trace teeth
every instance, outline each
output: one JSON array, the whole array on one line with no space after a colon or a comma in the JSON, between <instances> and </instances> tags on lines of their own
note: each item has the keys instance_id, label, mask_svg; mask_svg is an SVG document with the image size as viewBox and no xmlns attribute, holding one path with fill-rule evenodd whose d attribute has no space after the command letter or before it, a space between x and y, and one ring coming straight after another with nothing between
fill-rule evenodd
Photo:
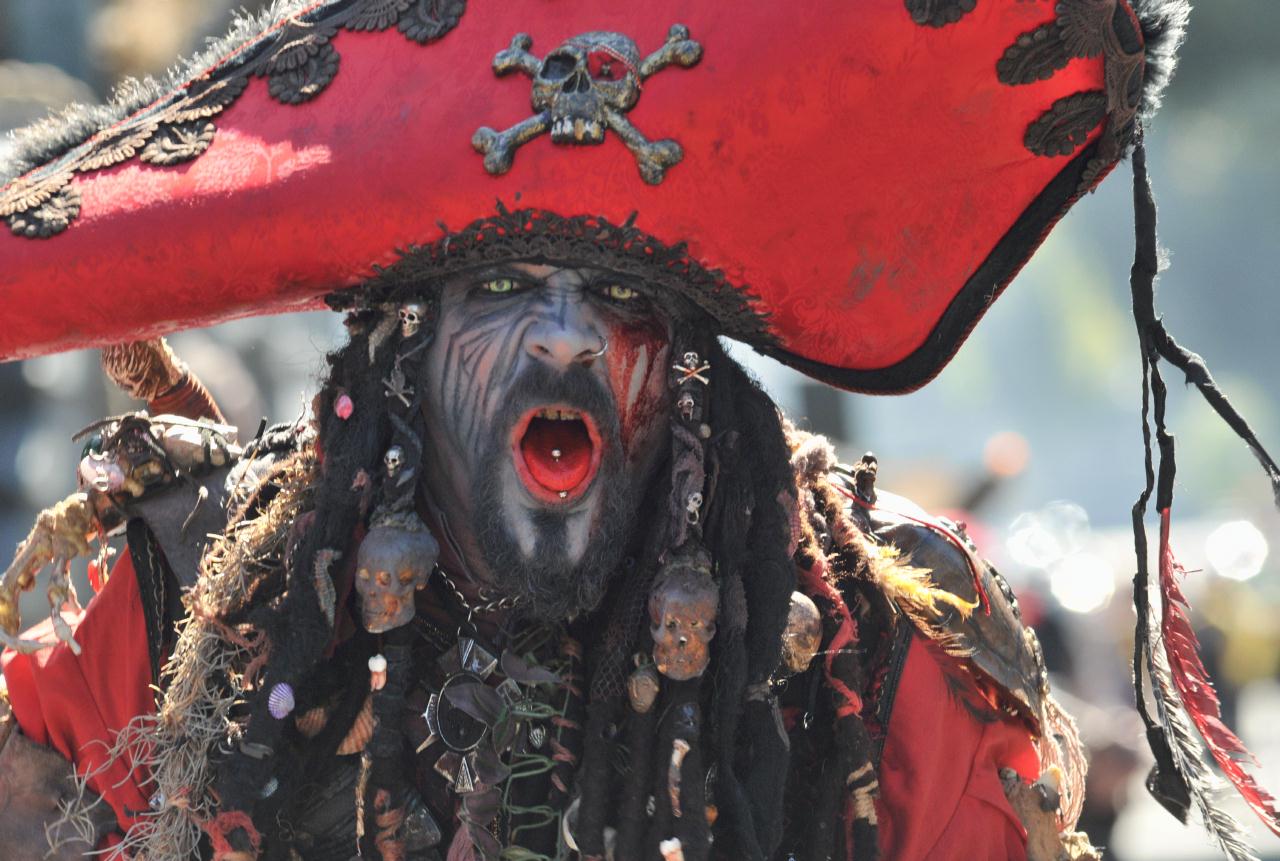
<instances>
[{"instance_id":1,"label":"teeth","mask_svg":"<svg viewBox=\"0 0 1280 861\"><path fill-rule=\"evenodd\" d=\"M578 141L596 141L602 139L604 128L601 123L595 120L585 120L581 118L570 118L566 117L553 122L550 130L552 135L557 137L572 138Z\"/></svg>"},{"instance_id":2,"label":"teeth","mask_svg":"<svg viewBox=\"0 0 1280 861\"><path fill-rule=\"evenodd\" d=\"M581 415L578 411L566 409L562 410L558 409L550 409L544 408L537 413L537 417L543 419L568 421L581 419Z\"/></svg>"}]
</instances>

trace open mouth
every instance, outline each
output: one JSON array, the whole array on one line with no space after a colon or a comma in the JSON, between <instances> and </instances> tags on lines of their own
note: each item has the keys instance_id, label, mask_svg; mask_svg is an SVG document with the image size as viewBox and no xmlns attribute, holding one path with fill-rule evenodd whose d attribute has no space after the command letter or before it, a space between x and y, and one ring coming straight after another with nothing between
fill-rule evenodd
<instances>
[{"instance_id":1,"label":"open mouth","mask_svg":"<svg viewBox=\"0 0 1280 861\"><path fill-rule=\"evenodd\" d=\"M597 473L601 459L601 442L595 422L588 414L561 405L550 405L529 410L514 427L512 437L513 457L517 473L528 490L535 498L552 503L568 503L584 494Z\"/></svg>"}]
</instances>

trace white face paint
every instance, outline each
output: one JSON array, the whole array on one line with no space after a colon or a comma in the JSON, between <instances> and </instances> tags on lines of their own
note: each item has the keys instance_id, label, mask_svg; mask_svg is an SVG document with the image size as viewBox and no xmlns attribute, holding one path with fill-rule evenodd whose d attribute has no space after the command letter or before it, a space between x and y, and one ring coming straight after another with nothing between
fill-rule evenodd
<instances>
[{"instance_id":1,"label":"white face paint","mask_svg":"<svg viewBox=\"0 0 1280 861\"><path fill-rule=\"evenodd\" d=\"M517 263L451 280L442 291L436 333L424 361L421 381L428 434L423 466L426 491L449 523L465 562L475 575L509 589L541 594L550 612L571 612L598 598L601 582L626 551L636 525L637 508L663 454L670 407L666 379L672 322L636 288L605 271Z\"/></svg>"}]
</instances>

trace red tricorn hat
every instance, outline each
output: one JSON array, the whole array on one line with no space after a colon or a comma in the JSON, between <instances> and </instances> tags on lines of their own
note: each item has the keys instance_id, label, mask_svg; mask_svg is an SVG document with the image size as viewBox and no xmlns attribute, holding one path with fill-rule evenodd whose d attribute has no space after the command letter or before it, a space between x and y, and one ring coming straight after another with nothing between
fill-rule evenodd
<instances>
[{"instance_id":1,"label":"red tricorn hat","mask_svg":"<svg viewBox=\"0 0 1280 861\"><path fill-rule=\"evenodd\" d=\"M167 86L140 87L115 107L39 127L19 140L18 167L0 190L0 215L11 229L0 236L0 358L10 359L137 338L242 316L314 307L325 294L417 277L497 256L579 257L593 252L660 283L677 284L728 333L818 378L855 391L911 390L932 378L1067 208L1112 168L1124 151L1154 77L1137 0L826 0L756 9L712 0L621 3L532 0L350 0L291 5L283 16L248 23Z\"/></svg>"}]
</instances>

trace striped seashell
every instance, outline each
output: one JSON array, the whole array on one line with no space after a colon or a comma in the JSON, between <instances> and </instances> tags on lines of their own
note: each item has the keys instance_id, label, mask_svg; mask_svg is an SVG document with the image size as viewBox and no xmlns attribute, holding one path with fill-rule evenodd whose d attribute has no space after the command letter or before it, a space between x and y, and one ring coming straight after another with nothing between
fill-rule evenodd
<instances>
[{"instance_id":1,"label":"striped seashell","mask_svg":"<svg viewBox=\"0 0 1280 861\"><path fill-rule=\"evenodd\" d=\"M371 738L373 733L375 722L373 711L372 694L366 700L351 729L337 750L337 755L347 755L363 751Z\"/></svg>"},{"instance_id":2,"label":"striped seashell","mask_svg":"<svg viewBox=\"0 0 1280 861\"><path fill-rule=\"evenodd\" d=\"M292 713L296 704L293 688L287 683L282 682L276 684L271 690L268 697L268 709L273 718L282 720Z\"/></svg>"},{"instance_id":3,"label":"striped seashell","mask_svg":"<svg viewBox=\"0 0 1280 861\"><path fill-rule=\"evenodd\" d=\"M329 716L327 710L322 707L315 707L295 719L295 724L298 730L305 738L312 739L319 735L327 724Z\"/></svg>"}]
</instances>

